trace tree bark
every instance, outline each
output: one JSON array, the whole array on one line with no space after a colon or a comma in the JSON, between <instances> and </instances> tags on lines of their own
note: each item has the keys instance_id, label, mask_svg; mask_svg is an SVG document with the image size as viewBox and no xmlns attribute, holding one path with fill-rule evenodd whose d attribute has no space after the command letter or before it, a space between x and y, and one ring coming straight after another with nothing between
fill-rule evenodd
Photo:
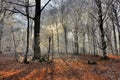
<instances>
[{"instance_id":1,"label":"tree bark","mask_svg":"<svg viewBox=\"0 0 120 80\"><path fill-rule=\"evenodd\" d=\"M67 28L68 27L64 26L64 32L65 44L66 53L68 53L68 47L67 49L68 44L67 35Z\"/></svg>"},{"instance_id":2,"label":"tree bark","mask_svg":"<svg viewBox=\"0 0 120 80\"><path fill-rule=\"evenodd\" d=\"M2 40L2 36L3 30L2 32L3 26L3 18L0 22L1 26L0 27L0 55L2 52L2 44L1 46Z\"/></svg>"},{"instance_id":3,"label":"tree bark","mask_svg":"<svg viewBox=\"0 0 120 80\"><path fill-rule=\"evenodd\" d=\"M83 54L87 53L86 52L85 47L85 31L83 34Z\"/></svg>"},{"instance_id":4,"label":"tree bark","mask_svg":"<svg viewBox=\"0 0 120 80\"><path fill-rule=\"evenodd\" d=\"M78 37L78 27L76 25L74 33L74 45L75 47L74 54L77 55L79 54L79 50Z\"/></svg>"},{"instance_id":5,"label":"tree bark","mask_svg":"<svg viewBox=\"0 0 120 80\"><path fill-rule=\"evenodd\" d=\"M51 41L51 37L49 35L49 39L48 44L49 42L48 49L48 60L49 62L50 54L51 46L50 45Z\"/></svg>"},{"instance_id":6,"label":"tree bark","mask_svg":"<svg viewBox=\"0 0 120 80\"><path fill-rule=\"evenodd\" d=\"M60 50L59 47L60 49L59 41L60 43L59 38L59 31L57 26L57 22L56 21L56 27L57 35L57 39L58 51L59 54Z\"/></svg>"},{"instance_id":7,"label":"tree bark","mask_svg":"<svg viewBox=\"0 0 120 80\"><path fill-rule=\"evenodd\" d=\"M34 25L34 53L33 60L38 59L41 57L40 43L40 23L41 9L41 0L35 0L36 5L35 8L35 12Z\"/></svg>"},{"instance_id":8,"label":"tree bark","mask_svg":"<svg viewBox=\"0 0 120 80\"><path fill-rule=\"evenodd\" d=\"M115 18L118 31L119 44L119 53L120 51L120 26L118 16L117 10L113 7L115 6L112 6L113 11Z\"/></svg>"},{"instance_id":9,"label":"tree bark","mask_svg":"<svg viewBox=\"0 0 120 80\"><path fill-rule=\"evenodd\" d=\"M27 4L28 4L28 5L26 5L26 11L27 17L27 43L26 48L26 52L24 60L24 63L28 63L27 58L29 50L29 31L30 33L29 28L30 27L29 24L30 24L29 21L29 0L25 2L27 3L25 4Z\"/></svg>"},{"instance_id":10,"label":"tree bark","mask_svg":"<svg viewBox=\"0 0 120 80\"><path fill-rule=\"evenodd\" d=\"M116 55L118 55L117 43L116 32L114 22L113 18L112 21L112 25L113 29L114 39L115 51Z\"/></svg>"},{"instance_id":11,"label":"tree bark","mask_svg":"<svg viewBox=\"0 0 120 80\"><path fill-rule=\"evenodd\" d=\"M97 7L98 5L98 12L99 20L98 24L99 22L99 27L101 34L101 38L102 46L103 56L104 60L107 56L106 54L107 54L106 50L107 46L106 45L105 36L103 24L103 18L101 17L103 17L102 13L103 15L102 11L102 7L101 0L98 0Z\"/></svg>"},{"instance_id":12,"label":"tree bark","mask_svg":"<svg viewBox=\"0 0 120 80\"><path fill-rule=\"evenodd\" d=\"M3 31L2 32L3 28L3 21L4 15L3 16L2 14L4 14L3 6L3 0L1 0L1 6L0 4L1 8L1 12L0 10L1 14L2 16L0 17L2 17L0 21L0 25L1 23L0 28L0 55L2 52L2 47L1 43L2 39L2 35Z\"/></svg>"}]
</instances>

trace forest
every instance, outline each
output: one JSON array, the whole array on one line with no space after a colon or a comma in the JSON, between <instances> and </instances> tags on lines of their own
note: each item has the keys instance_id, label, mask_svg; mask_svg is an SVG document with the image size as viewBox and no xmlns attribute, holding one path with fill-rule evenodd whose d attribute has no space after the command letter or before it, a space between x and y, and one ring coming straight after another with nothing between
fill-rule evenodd
<instances>
[{"instance_id":1,"label":"forest","mask_svg":"<svg viewBox=\"0 0 120 80\"><path fill-rule=\"evenodd\" d=\"M0 80L120 80L120 0L0 0Z\"/></svg>"}]
</instances>

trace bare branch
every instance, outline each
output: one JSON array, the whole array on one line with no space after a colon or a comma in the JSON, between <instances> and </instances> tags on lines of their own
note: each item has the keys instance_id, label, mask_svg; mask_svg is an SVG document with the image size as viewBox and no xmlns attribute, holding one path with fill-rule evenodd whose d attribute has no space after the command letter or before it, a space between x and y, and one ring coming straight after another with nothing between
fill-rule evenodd
<instances>
[{"instance_id":1,"label":"bare branch","mask_svg":"<svg viewBox=\"0 0 120 80\"><path fill-rule=\"evenodd\" d=\"M17 12L18 11L12 10L5 8L5 10L15 13L19 13Z\"/></svg>"},{"instance_id":2,"label":"bare branch","mask_svg":"<svg viewBox=\"0 0 120 80\"><path fill-rule=\"evenodd\" d=\"M50 0L42 7L41 11L43 11L44 8L48 5L51 0Z\"/></svg>"},{"instance_id":3,"label":"bare branch","mask_svg":"<svg viewBox=\"0 0 120 80\"><path fill-rule=\"evenodd\" d=\"M99 21L93 14L89 12L90 15L96 20L97 20L98 23Z\"/></svg>"},{"instance_id":4,"label":"bare branch","mask_svg":"<svg viewBox=\"0 0 120 80\"><path fill-rule=\"evenodd\" d=\"M14 4L20 6L25 7L25 5L17 3L12 2L8 1L10 2L4 1L6 3Z\"/></svg>"},{"instance_id":5,"label":"bare branch","mask_svg":"<svg viewBox=\"0 0 120 80\"><path fill-rule=\"evenodd\" d=\"M106 22L109 18L110 17L106 17L103 22L103 23Z\"/></svg>"},{"instance_id":6,"label":"bare branch","mask_svg":"<svg viewBox=\"0 0 120 80\"><path fill-rule=\"evenodd\" d=\"M25 16L28 16L26 14L15 8L13 9L15 10L12 10L5 8L5 10L15 13L19 13ZM34 18L30 16L28 17L33 20L34 20Z\"/></svg>"},{"instance_id":7,"label":"bare branch","mask_svg":"<svg viewBox=\"0 0 120 80\"><path fill-rule=\"evenodd\" d=\"M108 5L106 9L106 12L103 18L103 21L106 20L106 17L109 10L110 5L111 5L114 0L112 0L108 2Z\"/></svg>"},{"instance_id":8,"label":"bare branch","mask_svg":"<svg viewBox=\"0 0 120 80\"><path fill-rule=\"evenodd\" d=\"M29 16L19 10L15 8L14 8L17 12L25 16ZM28 17L33 20L34 20L34 18L30 16Z\"/></svg>"},{"instance_id":9,"label":"bare branch","mask_svg":"<svg viewBox=\"0 0 120 80\"><path fill-rule=\"evenodd\" d=\"M35 5L29 5L29 7L35 7Z\"/></svg>"},{"instance_id":10,"label":"bare branch","mask_svg":"<svg viewBox=\"0 0 120 80\"><path fill-rule=\"evenodd\" d=\"M25 7L26 7L26 5L21 4L12 2L8 1L10 2L5 1L3 2L8 3L20 6ZM28 8L29 7L34 7L36 5L27 5ZM25 4L25 3L24 2L24 4Z\"/></svg>"}]
</instances>

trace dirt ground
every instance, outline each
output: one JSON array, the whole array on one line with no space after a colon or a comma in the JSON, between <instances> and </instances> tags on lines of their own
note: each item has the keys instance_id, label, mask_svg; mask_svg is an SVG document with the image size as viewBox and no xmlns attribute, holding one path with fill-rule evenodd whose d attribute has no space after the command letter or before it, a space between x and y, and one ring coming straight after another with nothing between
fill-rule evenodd
<instances>
[{"instance_id":1,"label":"dirt ground","mask_svg":"<svg viewBox=\"0 0 120 80\"><path fill-rule=\"evenodd\" d=\"M62 57L54 59L53 63L50 63L48 64L44 62L41 63L37 62L30 62L29 64L25 64L17 63L14 59L13 57L5 56L7 55L0 54L0 80L120 80L120 57L115 56L111 55L109 55L110 59L105 61L104 60L100 60L100 57L95 57L91 55L81 55L76 57L66 58ZM91 65L87 64L88 59L96 62L98 64L94 65Z\"/></svg>"}]
</instances>

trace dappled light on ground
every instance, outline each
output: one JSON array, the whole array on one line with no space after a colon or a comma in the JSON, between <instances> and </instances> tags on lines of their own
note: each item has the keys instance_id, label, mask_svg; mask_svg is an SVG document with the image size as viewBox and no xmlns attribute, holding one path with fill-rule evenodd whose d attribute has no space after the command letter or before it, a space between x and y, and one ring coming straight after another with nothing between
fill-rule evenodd
<instances>
[{"instance_id":1,"label":"dappled light on ground","mask_svg":"<svg viewBox=\"0 0 120 80\"><path fill-rule=\"evenodd\" d=\"M3 61L4 60L7 62L2 61L0 64L0 80L119 80L120 78L120 60L119 60L120 58L112 55L112 57L110 54L111 59L107 60L100 60L100 57L96 57L88 55L83 55L72 59L67 59L63 57L56 59L54 59L53 63L50 63L48 64L44 62L41 63L37 62L32 62L28 64L22 64L15 62L15 60L4 57L5 58L1 57ZM91 65L87 64L88 59L89 60L91 59L97 62L97 64L95 65Z\"/></svg>"},{"instance_id":2,"label":"dappled light on ground","mask_svg":"<svg viewBox=\"0 0 120 80\"><path fill-rule=\"evenodd\" d=\"M14 76L12 75L18 74L24 70L26 69L21 69L16 71L12 70L7 72L8 71L0 71L0 78Z\"/></svg>"}]
</instances>

